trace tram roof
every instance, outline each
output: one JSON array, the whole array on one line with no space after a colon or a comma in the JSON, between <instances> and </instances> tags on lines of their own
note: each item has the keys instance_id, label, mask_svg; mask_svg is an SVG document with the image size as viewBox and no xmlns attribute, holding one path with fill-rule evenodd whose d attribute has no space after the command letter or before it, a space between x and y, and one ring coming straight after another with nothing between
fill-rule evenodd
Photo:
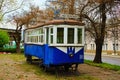
<instances>
[{"instance_id":1,"label":"tram roof","mask_svg":"<svg viewBox=\"0 0 120 80\"><path fill-rule=\"evenodd\" d=\"M73 20L51 20L53 21L49 21L47 22L42 24L38 24L34 26L32 26L29 28L27 29L32 29L40 27L43 27L49 25L61 25L59 24L63 25L61 24L68 25L78 25L83 26L85 24L79 21Z\"/></svg>"}]
</instances>

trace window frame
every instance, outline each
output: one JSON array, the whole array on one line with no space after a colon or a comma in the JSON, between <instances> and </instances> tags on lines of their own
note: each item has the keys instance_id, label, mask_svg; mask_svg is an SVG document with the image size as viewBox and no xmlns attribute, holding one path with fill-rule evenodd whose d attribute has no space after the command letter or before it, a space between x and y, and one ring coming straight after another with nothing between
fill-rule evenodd
<instances>
[{"instance_id":1,"label":"window frame","mask_svg":"<svg viewBox=\"0 0 120 80\"><path fill-rule=\"evenodd\" d=\"M53 31L54 41L53 39L53 44L49 43L51 47L52 46L84 46L84 27L83 26L73 25L75 26L69 25L56 25L58 26L54 25L53 28L54 30ZM67 40L68 36L67 37L68 33L67 35L68 31L68 28L73 28L74 30L74 43L70 44L66 41L69 41ZM63 34L64 32L63 40L64 38L63 43L57 43L57 29L59 28L63 28L64 30ZM78 29L81 29L82 30L81 39L82 37L81 41L82 42L78 44L78 37L75 35L79 34L77 33Z\"/></svg>"},{"instance_id":2,"label":"window frame","mask_svg":"<svg viewBox=\"0 0 120 80\"><path fill-rule=\"evenodd\" d=\"M57 30L56 39L56 43L58 44L65 44L63 43L65 42L64 39L65 33L64 29L65 31L64 27L58 27L56 28L58 31L58 28L61 29L59 28L63 29L63 39L62 37L63 41L64 42L60 43L61 42L57 43L59 42L57 41L58 39L57 40L58 37L58 32Z\"/></svg>"},{"instance_id":3,"label":"window frame","mask_svg":"<svg viewBox=\"0 0 120 80\"><path fill-rule=\"evenodd\" d=\"M38 30L40 31L41 29L42 33L39 33L38 36L38 43L40 44L44 43L44 32L44 28L39 28ZM41 40L41 36L42 38L43 40Z\"/></svg>"},{"instance_id":4,"label":"window frame","mask_svg":"<svg viewBox=\"0 0 120 80\"><path fill-rule=\"evenodd\" d=\"M41 27L34 29L29 29L25 31L25 43L40 44L48 44L50 46L84 46L84 26L74 25L51 25L47 26ZM67 35L68 31L68 28L73 28L74 30L74 43L70 44L66 41L69 41L67 40L68 36L67 37L68 33ZM63 32L64 36L63 34L63 43L57 43L57 29L59 28L63 28L64 31ZM81 34L82 38L82 43L78 44L78 35L77 37L78 33L78 29L82 29L82 36ZM38 36L38 42L34 42L30 40L33 39L30 37L34 36L32 37L37 36ZM43 29L43 33L41 34L37 34L33 32L35 32L40 29ZM48 33L48 43L46 42L47 28L49 32ZM43 42L39 42L39 37L42 36L43 36ZM53 43L51 43L51 36L53 36ZM53 29L53 33L51 33L50 29L51 31L51 27ZM32 32L34 33L31 33Z\"/></svg>"},{"instance_id":5,"label":"window frame","mask_svg":"<svg viewBox=\"0 0 120 80\"><path fill-rule=\"evenodd\" d=\"M25 35L26 39L25 37L25 43L39 44L43 44L44 42L44 28L39 28L35 28L37 29L33 29L27 30L25 31ZM40 37L43 37L43 40L41 42ZM39 30L41 29L42 31L42 33L39 33Z\"/></svg>"},{"instance_id":6,"label":"window frame","mask_svg":"<svg viewBox=\"0 0 120 80\"><path fill-rule=\"evenodd\" d=\"M75 44L75 38L76 40L75 35L76 37L75 32L76 34L75 28L67 28L67 40L67 44ZM73 29L73 33L75 33L73 35L69 35L69 30L72 29ZM72 42L69 42L68 38L69 40L69 38L73 38L73 42L71 39ZM71 36L73 37L68 37ZM71 33L70 32L70 34L71 34Z\"/></svg>"},{"instance_id":7,"label":"window frame","mask_svg":"<svg viewBox=\"0 0 120 80\"><path fill-rule=\"evenodd\" d=\"M54 37L54 28L51 26L49 29L49 36L48 40L49 44L54 44L54 40L55 39L50 39ZM52 34L51 32L52 29ZM52 42L50 41L52 40ZM52 36L52 37L51 38L51 36Z\"/></svg>"}]
</instances>

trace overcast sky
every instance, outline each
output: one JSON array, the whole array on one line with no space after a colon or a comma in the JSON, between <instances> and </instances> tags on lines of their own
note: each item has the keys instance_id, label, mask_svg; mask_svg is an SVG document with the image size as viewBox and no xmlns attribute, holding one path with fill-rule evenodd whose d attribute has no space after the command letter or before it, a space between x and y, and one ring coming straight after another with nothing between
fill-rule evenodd
<instances>
[{"instance_id":1,"label":"overcast sky","mask_svg":"<svg viewBox=\"0 0 120 80\"><path fill-rule=\"evenodd\" d=\"M29 3L33 4L33 5L41 7L39 8L41 9L45 9L45 1L47 0L25 0L27 3L27 1L30 2L24 5L26 6L22 8L25 10L26 10L30 7L29 6L28 7ZM11 28L11 27L9 23L7 24L3 22L4 23L0 23L0 28L4 27L3 28L5 27L7 28ZM11 13L6 15L5 18L5 22L8 16L9 15L13 13L15 12L13 12ZM19 5L23 0L18 0L19 2L18 1ZM12 29L16 28L12 26ZM28 5L27 6L27 4L28 4ZM2 26L3 25L5 26Z\"/></svg>"},{"instance_id":2,"label":"overcast sky","mask_svg":"<svg viewBox=\"0 0 120 80\"><path fill-rule=\"evenodd\" d=\"M31 3L35 5L38 5L41 9L45 8L45 1L47 0L31 0Z\"/></svg>"}]
</instances>

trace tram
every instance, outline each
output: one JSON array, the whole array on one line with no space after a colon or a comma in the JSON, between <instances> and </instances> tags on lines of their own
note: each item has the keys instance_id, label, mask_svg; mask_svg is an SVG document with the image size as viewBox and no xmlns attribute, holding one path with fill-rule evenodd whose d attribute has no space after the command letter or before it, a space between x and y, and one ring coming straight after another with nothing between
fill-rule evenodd
<instances>
[{"instance_id":1,"label":"tram","mask_svg":"<svg viewBox=\"0 0 120 80\"><path fill-rule=\"evenodd\" d=\"M29 28L24 31L25 34L23 35L25 36L24 41L24 52L27 61L32 62L32 56L34 56L41 60L42 61L42 65L47 68L50 68L52 66L63 66L65 70L67 70L74 65L75 65L75 71L77 68L78 64L80 64L84 63L84 24L80 22L73 20L52 20L54 21L50 21L41 25L42 24L32 27L34 28Z\"/></svg>"}]
</instances>

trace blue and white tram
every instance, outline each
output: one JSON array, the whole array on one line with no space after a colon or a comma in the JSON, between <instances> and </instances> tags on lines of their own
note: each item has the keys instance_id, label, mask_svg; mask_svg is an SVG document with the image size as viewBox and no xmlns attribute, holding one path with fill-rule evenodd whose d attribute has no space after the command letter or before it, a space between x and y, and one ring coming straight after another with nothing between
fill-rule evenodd
<instances>
[{"instance_id":1,"label":"blue and white tram","mask_svg":"<svg viewBox=\"0 0 120 80\"><path fill-rule=\"evenodd\" d=\"M27 59L25 60L30 61L32 61L32 56L34 56L41 60L42 60L42 62L43 66L48 67L48 68L52 66L64 66L66 70L67 69L73 65L75 64L77 69L77 65L83 63L84 61L84 24L74 20L55 20L48 22L44 24L35 26L34 28L30 28L25 30L25 38L24 49L24 53Z\"/></svg>"}]
</instances>

